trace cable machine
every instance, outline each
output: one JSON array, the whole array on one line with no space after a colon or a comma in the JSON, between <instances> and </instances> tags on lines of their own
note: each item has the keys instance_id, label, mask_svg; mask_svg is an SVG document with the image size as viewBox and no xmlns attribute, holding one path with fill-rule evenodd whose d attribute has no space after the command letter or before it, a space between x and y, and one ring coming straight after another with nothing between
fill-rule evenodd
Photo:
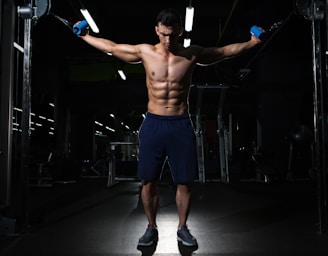
<instances>
[{"instance_id":1,"label":"cable machine","mask_svg":"<svg viewBox=\"0 0 328 256\"><path fill-rule=\"evenodd\" d=\"M219 142L220 166L221 176L220 180L223 182L229 182L229 169L228 165L229 153L228 132L224 125L223 121L222 112L223 107L226 93L229 87L221 84L215 85L201 85L197 84L192 86L196 86L198 91L197 96L197 107L195 124L196 142L197 149L198 171L198 178L200 183L205 183L207 179L206 180L204 146L204 137L202 125L201 113L203 98L204 90L209 89L214 89L220 91L219 103L217 113L217 131Z\"/></svg>"},{"instance_id":2,"label":"cable machine","mask_svg":"<svg viewBox=\"0 0 328 256\"><path fill-rule=\"evenodd\" d=\"M319 228L320 233L327 233L328 229L327 182L327 170L326 161L327 155L326 151L327 137L327 118L328 120L327 94L328 90L327 85L327 75L328 70L327 66L328 42L328 35L327 30L328 24L328 20L327 16L328 12L328 1L320 1L316 0L312 1L306 1L296 1L296 8L298 12L311 22L312 49L313 67L313 93L314 121L314 168L316 176L317 188Z\"/></svg>"},{"instance_id":3,"label":"cable machine","mask_svg":"<svg viewBox=\"0 0 328 256\"><path fill-rule=\"evenodd\" d=\"M22 51L23 53L23 62L22 93L22 115L21 124L22 128L21 139L21 161L19 179L19 186L20 200L19 205L20 211L20 215L17 222L19 231L24 233L28 231L28 186L29 164L30 140L31 95L31 70L32 66L31 62L32 58L32 36L31 36L34 23L41 17L49 13L50 7L50 0L31 0L24 6L18 6L17 11L18 17L24 19L24 46Z\"/></svg>"}]
</instances>

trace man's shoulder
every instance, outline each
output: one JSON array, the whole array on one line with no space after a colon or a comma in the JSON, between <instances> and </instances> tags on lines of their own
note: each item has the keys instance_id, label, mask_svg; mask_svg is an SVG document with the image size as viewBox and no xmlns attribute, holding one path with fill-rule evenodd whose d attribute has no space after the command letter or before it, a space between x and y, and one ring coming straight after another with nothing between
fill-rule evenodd
<instances>
[{"instance_id":1,"label":"man's shoulder","mask_svg":"<svg viewBox=\"0 0 328 256\"><path fill-rule=\"evenodd\" d=\"M179 49L179 53L182 54L186 55L199 56L197 55L201 52L202 48L203 50L204 48L198 45L191 45L187 47L183 47L183 46Z\"/></svg>"},{"instance_id":2,"label":"man's shoulder","mask_svg":"<svg viewBox=\"0 0 328 256\"><path fill-rule=\"evenodd\" d=\"M146 43L142 43L138 44L138 47L142 49L147 49L145 50L150 49L155 49L156 47L157 46L152 44Z\"/></svg>"},{"instance_id":3,"label":"man's shoulder","mask_svg":"<svg viewBox=\"0 0 328 256\"><path fill-rule=\"evenodd\" d=\"M191 51L198 51L204 49L204 47L196 44L192 44L194 45L191 45L185 48Z\"/></svg>"}]
</instances>

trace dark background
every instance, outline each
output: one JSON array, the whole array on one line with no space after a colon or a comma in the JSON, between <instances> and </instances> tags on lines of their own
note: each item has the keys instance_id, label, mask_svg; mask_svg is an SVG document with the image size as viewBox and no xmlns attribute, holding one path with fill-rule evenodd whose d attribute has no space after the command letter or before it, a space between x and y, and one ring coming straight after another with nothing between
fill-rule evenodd
<instances>
[{"instance_id":1,"label":"dark background","mask_svg":"<svg viewBox=\"0 0 328 256\"><path fill-rule=\"evenodd\" d=\"M226 44L249 40L251 26L257 25L267 30L267 36L263 43L242 56L208 67L196 67L193 78L193 86L190 93L190 112L193 120L200 109L206 149L210 148L205 157L214 158L218 156L217 133L217 123L218 107L222 104L222 114L225 128L230 129L234 154L234 158L239 159L240 148L250 148L254 143L262 147L268 156L269 162L283 178L288 164L290 135L296 130L304 126L312 131L313 121L313 94L311 22L299 13L296 3L290 0L215 1L214 0L191 1L195 11L193 30L189 35L192 43L207 46L222 46ZM104 152L111 141L124 141L131 138L136 139L135 135L142 121L142 114L146 112L147 98L143 66L126 64L87 45L53 15L59 16L73 23L83 18L79 11L82 2L74 0L52 0L50 12L35 22L32 37L33 44L32 75L32 111L48 116L55 116L55 136L49 137L46 131L35 131L32 137L32 147L39 151L40 147L49 151L49 145L56 147L59 153L75 160L99 158ZM151 4L147 1L117 1L84 0L82 5L89 10L100 30L99 36L105 37L120 43L148 43L155 44L158 40L154 30L156 14L164 7L176 7L184 17L189 1L168 1ZM213 86L228 87L225 97L221 98L222 88L203 90L202 104L198 106L199 86ZM128 77L124 82L117 74L117 67L122 67ZM94 120L115 129L115 133L95 125ZM246 68L250 71L242 80L239 76L240 71ZM47 112L49 102L54 102L57 109ZM101 136L94 137L95 130L101 130ZM114 114L116 119L112 120L108 114ZM122 121L129 129L121 126Z\"/></svg>"}]
</instances>

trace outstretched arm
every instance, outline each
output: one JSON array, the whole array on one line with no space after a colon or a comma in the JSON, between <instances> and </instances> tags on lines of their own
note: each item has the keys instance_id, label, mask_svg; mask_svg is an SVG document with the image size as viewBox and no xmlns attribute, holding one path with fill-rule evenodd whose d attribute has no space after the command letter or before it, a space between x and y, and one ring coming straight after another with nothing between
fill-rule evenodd
<instances>
[{"instance_id":1,"label":"outstretched arm","mask_svg":"<svg viewBox=\"0 0 328 256\"><path fill-rule=\"evenodd\" d=\"M126 62L140 62L141 60L140 50L138 45L122 44L118 44L108 39L96 37L91 35L87 33L87 34L80 36L79 37L87 43L97 49L105 53L110 53L116 57Z\"/></svg>"},{"instance_id":2,"label":"outstretched arm","mask_svg":"<svg viewBox=\"0 0 328 256\"><path fill-rule=\"evenodd\" d=\"M252 35L250 40L245 42L237 43L230 44L222 47L215 47L203 48L198 56L197 63L198 65L202 65L204 66L214 64L218 62L222 61L226 59L235 57L240 55L246 52L253 47L258 44L261 43L261 40Z\"/></svg>"}]
</instances>

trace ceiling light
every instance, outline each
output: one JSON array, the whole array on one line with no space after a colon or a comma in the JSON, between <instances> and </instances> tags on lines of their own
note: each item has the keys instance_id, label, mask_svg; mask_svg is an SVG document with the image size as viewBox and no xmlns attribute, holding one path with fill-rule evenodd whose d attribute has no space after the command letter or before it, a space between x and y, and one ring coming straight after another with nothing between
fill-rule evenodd
<instances>
[{"instance_id":1,"label":"ceiling light","mask_svg":"<svg viewBox=\"0 0 328 256\"><path fill-rule=\"evenodd\" d=\"M193 22L194 12L194 8L191 6L190 6L186 7L185 26L185 31L190 32L192 31Z\"/></svg>"},{"instance_id":2,"label":"ceiling light","mask_svg":"<svg viewBox=\"0 0 328 256\"><path fill-rule=\"evenodd\" d=\"M185 48L190 46L191 42L191 39L189 38L185 38L184 40L184 44L183 44Z\"/></svg>"},{"instance_id":3,"label":"ceiling light","mask_svg":"<svg viewBox=\"0 0 328 256\"><path fill-rule=\"evenodd\" d=\"M94 33L99 33L99 30L94 20L90 14L87 9L80 9L80 11L85 19L89 25L91 29Z\"/></svg>"},{"instance_id":4,"label":"ceiling light","mask_svg":"<svg viewBox=\"0 0 328 256\"><path fill-rule=\"evenodd\" d=\"M120 76L122 80L126 80L126 76L123 70L119 69L118 68L118 73Z\"/></svg>"}]
</instances>

